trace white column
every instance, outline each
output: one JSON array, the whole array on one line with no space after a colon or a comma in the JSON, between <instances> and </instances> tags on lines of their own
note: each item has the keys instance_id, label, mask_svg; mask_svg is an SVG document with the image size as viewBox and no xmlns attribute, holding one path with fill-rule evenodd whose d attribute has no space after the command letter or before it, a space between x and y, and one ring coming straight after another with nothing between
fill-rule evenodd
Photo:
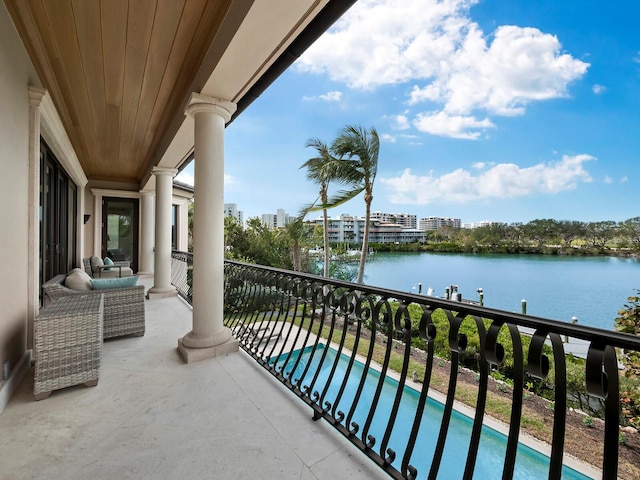
<instances>
[{"instance_id":1,"label":"white column","mask_svg":"<svg viewBox=\"0 0 640 480\"><path fill-rule=\"evenodd\" d=\"M150 191L141 191L141 214L140 259L138 275L153 275L154 271L154 253L155 233L154 229L155 209L155 203L154 192Z\"/></svg>"},{"instance_id":2,"label":"white column","mask_svg":"<svg viewBox=\"0 0 640 480\"><path fill-rule=\"evenodd\" d=\"M187 362L210 358L238 350L238 341L231 336L231 331L223 325L224 247L224 127L237 107L234 103L193 93L185 112L194 118L194 200L193 229L193 329L178 341L179 350Z\"/></svg>"},{"instance_id":3,"label":"white column","mask_svg":"<svg viewBox=\"0 0 640 480\"><path fill-rule=\"evenodd\" d=\"M33 322L39 311L39 291L40 287L39 276L40 234L40 170L40 105L46 90L31 86L29 86L29 94L29 189L28 248L29 252L28 259L28 331L27 348L33 348Z\"/></svg>"},{"instance_id":4,"label":"white column","mask_svg":"<svg viewBox=\"0 0 640 480\"><path fill-rule=\"evenodd\" d=\"M187 252L189 247L188 242L188 219L189 201L180 200L177 206L177 217L176 221L177 229L177 250Z\"/></svg>"},{"instance_id":5,"label":"white column","mask_svg":"<svg viewBox=\"0 0 640 480\"><path fill-rule=\"evenodd\" d=\"M154 264L154 286L148 290L148 294L149 298L156 298L177 295L177 291L171 283L171 216L172 194L172 179L177 174L177 170L168 168L158 167L154 167L152 172L155 177L156 185L155 241Z\"/></svg>"}]
</instances>

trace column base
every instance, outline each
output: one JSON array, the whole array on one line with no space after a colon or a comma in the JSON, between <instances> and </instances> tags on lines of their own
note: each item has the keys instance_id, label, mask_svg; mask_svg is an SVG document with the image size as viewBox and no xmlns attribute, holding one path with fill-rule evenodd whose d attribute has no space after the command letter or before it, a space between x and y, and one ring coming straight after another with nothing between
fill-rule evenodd
<instances>
[{"instance_id":1,"label":"column base","mask_svg":"<svg viewBox=\"0 0 640 480\"><path fill-rule=\"evenodd\" d=\"M155 287L157 286L152 287L148 290L146 295L147 299L152 299L172 297L179 295L176 289L173 285L169 287Z\"/></svg>"},{"instance_id":2,"label":"column base","mask_svg":"<svg viewBox=\"0 0 640 480\"><path fill-rule=\"evenodd\" d=\"M231 337L225 342L211 347L199 348L191 348L184 345L182 338L178 339L178 349L186 363L191 363L221 356L231 353L239 352L239 342L235 337Z\"/></svg>"}]
</instances>

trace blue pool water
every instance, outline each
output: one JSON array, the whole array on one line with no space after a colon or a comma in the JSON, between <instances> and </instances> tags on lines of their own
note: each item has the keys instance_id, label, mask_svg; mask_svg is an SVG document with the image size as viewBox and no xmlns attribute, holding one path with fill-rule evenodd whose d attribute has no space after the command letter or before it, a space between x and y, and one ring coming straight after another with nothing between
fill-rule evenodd
<instances>
[{"instance_id":1,"label":"blue pool water","mask_svg":"<svg viewBox=\"0 0 640 480\"><path fill-rule=\"evenodd\" d=\"M446 480L462 478L471 435L472 419L458 412L453 412L438 477ZM415 448L410 462L418 471L418 478L426 478L432 461L444 408L440 402L429 399L425 408ZM483 479L501 479L506 447L506 437L485 425L482 431L474 478ZM405 386L396 422L388 447L396 451L396 458L392 465L400 471L405 446L413 424L414 416L420 393ZM547 478L549 461L548 457L530 448L519 444L513 479L523 480ZM386 378L369 433L376 438L375 451L379 451L395 396L398 384L394 379ZM353 418L360 426L359 437L372 404L380 373L370 369L367 373L365 386ZM302 376L311 356L314 347L308 347L304 350L293 352L286 365L282 365L286 360L286 355L272 359L278 369L284 367L284 372L294 381ZM364 369L364 364L355 361L350 375L353 380L348 383L336 411L341 410L347 415L355 397L356 391ZM332 381L329 385L323 403L328 400L333 405L346 372L350 358L342 354ZM313 390L321 394L327 383L337 352L329 348ZM301 385L309 385L317 371L322 352L317 350ZM588 479L584 475L565 466L562 473L562 479ZM295 371L291 372L300 354L300 361Z\"/></svg>"}]
</instances>

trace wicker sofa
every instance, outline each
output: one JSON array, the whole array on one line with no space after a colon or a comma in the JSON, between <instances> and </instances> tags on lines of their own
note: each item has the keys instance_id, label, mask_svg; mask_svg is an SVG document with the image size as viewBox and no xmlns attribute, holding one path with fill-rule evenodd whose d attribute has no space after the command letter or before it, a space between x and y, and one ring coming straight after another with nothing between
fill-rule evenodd
<instances>
[{"instance_id":1,"label":"wicker sofa","mask_svg":"<svg viewBox=\"0 0 640 480\"><path fill-rule=\"evenodd\" d=\"M53 301L76 295L104 295L104 312L103 317L104 321L103 334L103 339L128 335L144 336L145 331L145 303L144 285L139 285L132 287L116 288L105 290L74 290L64 286L66 275L62 274L55 277L43 284L43 293L47 299Z\"/></svg>"}]
</instances>

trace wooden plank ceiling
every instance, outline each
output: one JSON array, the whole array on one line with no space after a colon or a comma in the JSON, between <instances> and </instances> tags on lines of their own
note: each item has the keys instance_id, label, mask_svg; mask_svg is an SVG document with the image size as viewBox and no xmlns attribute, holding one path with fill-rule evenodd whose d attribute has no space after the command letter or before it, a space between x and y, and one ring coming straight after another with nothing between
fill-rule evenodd
<instances>
[{"instance_id":1,"label":"wooden plank ceiling","mask_svg":"<svg viewBox=\"0 0 640 480\"><path fill-rule=\"evenodd\" d=\"M139 184L144 174L150 167L159 146L174 116L182 113L183 104L191 91L198 91L203 85L194 85L194 79L206 79L213 70L216 60L211 52L223 52L251 5L253 0L4 0L44 86L50 93L88 179Z\"/></svg>"}]
</instances>

